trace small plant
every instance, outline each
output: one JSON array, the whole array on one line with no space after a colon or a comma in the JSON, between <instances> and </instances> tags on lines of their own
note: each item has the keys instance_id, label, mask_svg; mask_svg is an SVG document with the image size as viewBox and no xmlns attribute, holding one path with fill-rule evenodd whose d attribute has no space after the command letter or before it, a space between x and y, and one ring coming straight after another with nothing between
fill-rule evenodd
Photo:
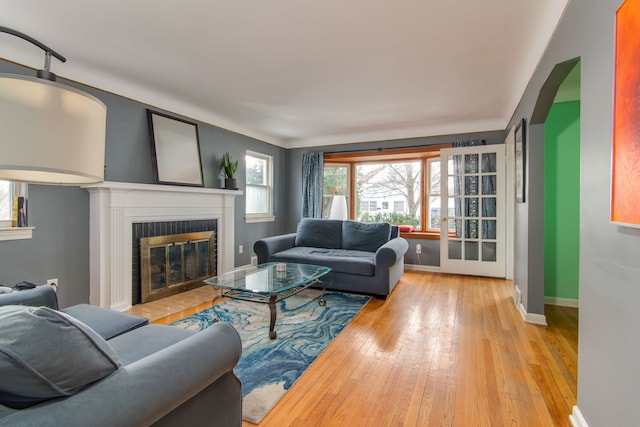
<instances>
[{"instance_id":1,"label":"small plant","mask_svg":"<svg viewBox=\"0 0 640 427\"><path fill-rule=\"evenodd\" d=\"M233 179L236 172L239 164L237 160L235 162L231 160L231 156L228 152L223 155L221 162L221 167L223 171L225 178L229 179Z\"/></svg>"}]
</instances>

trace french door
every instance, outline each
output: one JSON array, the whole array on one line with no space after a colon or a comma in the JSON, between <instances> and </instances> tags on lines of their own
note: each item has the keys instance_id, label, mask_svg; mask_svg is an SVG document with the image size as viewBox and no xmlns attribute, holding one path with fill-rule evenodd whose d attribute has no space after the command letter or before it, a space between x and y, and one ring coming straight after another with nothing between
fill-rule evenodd
<instances>
[{"instance_id":1,"label":"french door","mask_svg":"<svg viewBox=\"0 0 640 427\"><path fill-rule=\"evenodd\" d=\"M496 277L505 277L506 268L505 251L505 145L485 145L441 150L441 213L441 272Z\"/></svg>"}]
</instances>

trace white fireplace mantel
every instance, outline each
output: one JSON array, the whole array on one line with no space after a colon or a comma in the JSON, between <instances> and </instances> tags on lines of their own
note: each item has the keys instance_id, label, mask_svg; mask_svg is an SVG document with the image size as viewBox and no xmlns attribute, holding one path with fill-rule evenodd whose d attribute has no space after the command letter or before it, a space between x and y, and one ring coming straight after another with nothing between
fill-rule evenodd
<instances>
[{"instance_id":1,"label":"white fireplace mantel","mask_svg":"<svg viewBox=\"0 0 640 427\"><path fill-rule=\"evenodd\" d=\"M132 306L132 225L136 223L209 219L217 219L218 274L232 270L234 266L234 213L235 197L242 194L241 191L191 187L126 183L118 182L105 182L101 184L82 187L90 192L90 304L121 311L126 310Z\"/></svg>"}]
</instances>

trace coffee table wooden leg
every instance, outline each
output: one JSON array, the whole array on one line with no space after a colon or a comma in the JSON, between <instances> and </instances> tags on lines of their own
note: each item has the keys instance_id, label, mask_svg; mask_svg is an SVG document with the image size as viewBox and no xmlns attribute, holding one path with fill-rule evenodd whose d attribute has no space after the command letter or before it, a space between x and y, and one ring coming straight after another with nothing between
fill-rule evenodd
<instances>
[{"instance_id":1,"label":"coffee table wooden leg","mask_svg":"<svg viewBox=\"0 0 640 427\"><path fill-rule=\"evenodd\" d=\"M277 312L276 301L275 296L271 296L268 303L270 311L270 324L269 335L270 339L274 339L278 336L275 330L275 324L277 316Z\"/></svg>"}]
</instances>

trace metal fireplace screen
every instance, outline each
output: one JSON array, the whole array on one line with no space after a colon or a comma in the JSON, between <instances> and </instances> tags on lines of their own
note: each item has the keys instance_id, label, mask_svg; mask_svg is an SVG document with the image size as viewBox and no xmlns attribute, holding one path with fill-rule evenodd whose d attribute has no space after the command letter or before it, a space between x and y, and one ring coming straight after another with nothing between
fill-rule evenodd
<instances>
[{"instance_id":1,"label":"metal fireplace screen","mask_svg":"<svg viewBox=\"0 0 640 427\"><path fill-rule=\"evenodd\" d=\"M201 286L203 280L216 275L215 268L215 231L210 231L150 237L144 237L140 239L141 274L141 302L145 303Z\"/></svg>"}]
</instances>

